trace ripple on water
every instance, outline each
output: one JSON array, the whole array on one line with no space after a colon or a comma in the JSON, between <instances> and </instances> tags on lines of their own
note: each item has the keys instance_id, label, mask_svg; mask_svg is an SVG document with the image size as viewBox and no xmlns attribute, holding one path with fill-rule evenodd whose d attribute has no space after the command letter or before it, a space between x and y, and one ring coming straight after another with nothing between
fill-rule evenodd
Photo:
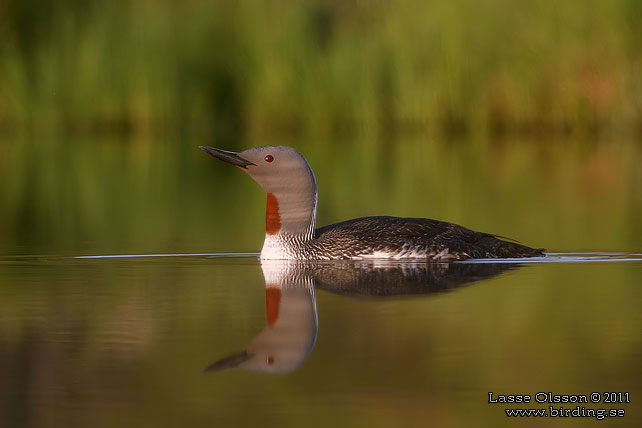
<instances>
[{"instance_id":1,"label":"ripple on water","mask_svg":"<svg viewBox=\"0 0 642 428\"><path fill-rule=\"evenodd\" d=\"M548 263L591 263L614 262L642 262L642 252L620 251L593 251L591 252L549 252L543 257L491 259L472 259L453 262L456 263L475 264L484 263L505 263L525 264ZM82 255L69 257L52 255L42 256L10 256L0 257L0 263L13 263L28 262L32 260L45 259L49 260L66 259L90 260L95 259L130 259L153 258L192 258L197 257L223 259L254 258L259 258L259 253L228 253L162 253L140 254L116 254L94 255ZM395 259L394 263L422 263L423 259ZM391 259L380 259L382 263Z\"/></svg>"},{"instance_id":2,"label":"ripple on water","mask_svg":"<svg viewBox=\"0 0 642 428\"><path fill-rule=\"evenodd\" d=\"M488 259L474 259L458 261L456 263L540 263L584 263L588 262L592 263L599 262L642 262L642 253L637 252L617 251L604 252L602 251L594 252L549 252L543 257L522 258ZM176 254L122 254L100 255L85 255L72 258L79 259L147 258L168 257L196 257L219 258L254 258L260 255L257 253L178 253ZM409 259L406 261L415 263L422 260L414 259ZM402 263L405 260L395 260Z\"/></svg>"},{"instance_id":3,"label":"ripple on water","mask_svg":"<svg viewBox=\"0 0 642 428\"><path fill-rule=\"evenodd\" d=\"M522 264L527 263L577 263L616 262L642 262L642 253L620 251L618 252L552 252L548 253L543 257L521 258L493 259L473 259L456 262L459 263L518 263Z\"/></svg>"}]
</instances>

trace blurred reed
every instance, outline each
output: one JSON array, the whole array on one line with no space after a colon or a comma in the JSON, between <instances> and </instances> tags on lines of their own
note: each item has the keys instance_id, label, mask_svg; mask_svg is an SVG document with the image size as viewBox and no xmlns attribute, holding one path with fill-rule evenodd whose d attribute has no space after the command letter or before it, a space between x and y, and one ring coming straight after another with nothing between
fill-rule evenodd
<instances>
[{"instance_id":1,"label":"blurred reed","mask_svg":"<svg viewBox=\"0 0 642 428\"><path fill-rule=\"evenodd\" d=\"M472 133L535 135L592 134L607 131L639 132L642 127L642 7L637 0L575 0L556 2L495 0L442 2L434 1L268 1L142 0L138 1L8 0L0 8L0 127L5 133L116 134L189 133L232 139L287 135L341 135L386 136L421 132L450 136Z\"/></svg>"},{"instance_id":2,"label":"blurred reed","mask_svg":"<svg viewBox=\"0 0 642 428\"><path fill-rule=\"evenodd\" d=\"M559 249L638 248L641 234L638 218L642 208L639 134L642 129L642 3L633 0L544 2L499 0L439 2L385 1L267 1L143 0L137 1L5 0L0 7L0 254L110 252L257 251L261 245L264 202L260 189L250 180L202 155L195 147L203 143L235 150L267 143L293 145L311 161L321 189L319 225L364 215L389 215L433 217L523 239L525 243Z\"/></svg>"}]
</instances>

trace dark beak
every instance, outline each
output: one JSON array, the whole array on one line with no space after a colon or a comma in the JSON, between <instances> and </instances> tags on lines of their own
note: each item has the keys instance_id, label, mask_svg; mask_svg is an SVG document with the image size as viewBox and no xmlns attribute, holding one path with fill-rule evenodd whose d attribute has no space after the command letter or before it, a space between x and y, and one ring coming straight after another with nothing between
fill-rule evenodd
<instances>
[{"instance_id":1,"label":"dark beak","mask_svg":"<svg viewBox=\"0 0 642 428\"><path fill-rule=\"evenodd\" d=\"M248 165L255 165L255 164L239 156L237 153L206 146L199 146L200 149L221 160L236 166L246 169Z\"/></svg>"},{"instance_id":2,"label":"dark beak","mask_svg":"<svg viewBox=\"0 0 642 428\"><path fill-rule=\"evenodd\" d=\"M218 361L212 364L204 369L204 373L218 372L219 371L235 368L236 367L251 357L246 350L239 353L229 356Z\"/></svg>"}]
</instances>

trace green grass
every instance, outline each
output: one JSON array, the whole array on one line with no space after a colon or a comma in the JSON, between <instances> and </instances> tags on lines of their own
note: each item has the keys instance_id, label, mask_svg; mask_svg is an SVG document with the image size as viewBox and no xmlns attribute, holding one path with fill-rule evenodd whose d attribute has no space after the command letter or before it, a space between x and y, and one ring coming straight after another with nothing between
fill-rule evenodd
<instances>
[{"instance_id":1,"label":"green grass","mask_svg":"<svg viewBox=\"0 0 642 428\"><path fill-rule=\"evenodd\" d=\"M12 0L0 9L0 123L5 132L81 134L107 133L147 135L167 132L194 133L229 139L281 135L342 135L385 136L420 132L454 135L483 132L493 135L509 133L540 135L617 131L638 132L642 125L642 84L640 80L642 56L641 8L635 0L553 2L496 0L482 2L463 0L454 2L318 1L251 2L142 0L137 2L22 1Z\"/></svg>"},{"instance_id":2,"label":"green grass","mask_svg":"<svg viewBox=\"0 0 642 428\"><path fill-rule=\"evenodd\" d=\"M529 244L557 249L638 248L640 240L640 147L636 142L642 126L642 8L635 0L546 2L501 0L444 2L330 1L262 1L146 0L136 1L8 0L0 9L0 254L259 250L262 241L264 196L250 179L206 157L195 147L204 143L234 150L267 143L293 145L309 159L320 185L319 225L365 215L421 216L449 220L474 228L515 237Z\"/></svg>"}]
</instances>

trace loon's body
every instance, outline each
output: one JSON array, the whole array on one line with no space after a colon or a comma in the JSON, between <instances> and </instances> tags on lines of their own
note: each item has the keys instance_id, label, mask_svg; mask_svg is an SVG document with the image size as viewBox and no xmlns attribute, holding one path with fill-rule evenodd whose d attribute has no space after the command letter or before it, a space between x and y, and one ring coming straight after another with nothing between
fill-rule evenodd
<instances>
[{"instance_id":1,"label":"loon's body","mask_svg":"<svg viewBox=\"0 0 642 428\"><path fill-rule=\"evenodd\" d=\"M317 205L317 185L313 172L304 157L293 148L282 146L260 146L236 153L209 147L199 147L213 156L243 169L267 191L266 222L266 235L260 259L327 260L373 258L455 260L474 258L515 258L543 256L543 249L536 249L504 240L492 234L477 232L455 224L431 219L388 217L363 217L315 229Z\"/></svg>"}]
</instances>

